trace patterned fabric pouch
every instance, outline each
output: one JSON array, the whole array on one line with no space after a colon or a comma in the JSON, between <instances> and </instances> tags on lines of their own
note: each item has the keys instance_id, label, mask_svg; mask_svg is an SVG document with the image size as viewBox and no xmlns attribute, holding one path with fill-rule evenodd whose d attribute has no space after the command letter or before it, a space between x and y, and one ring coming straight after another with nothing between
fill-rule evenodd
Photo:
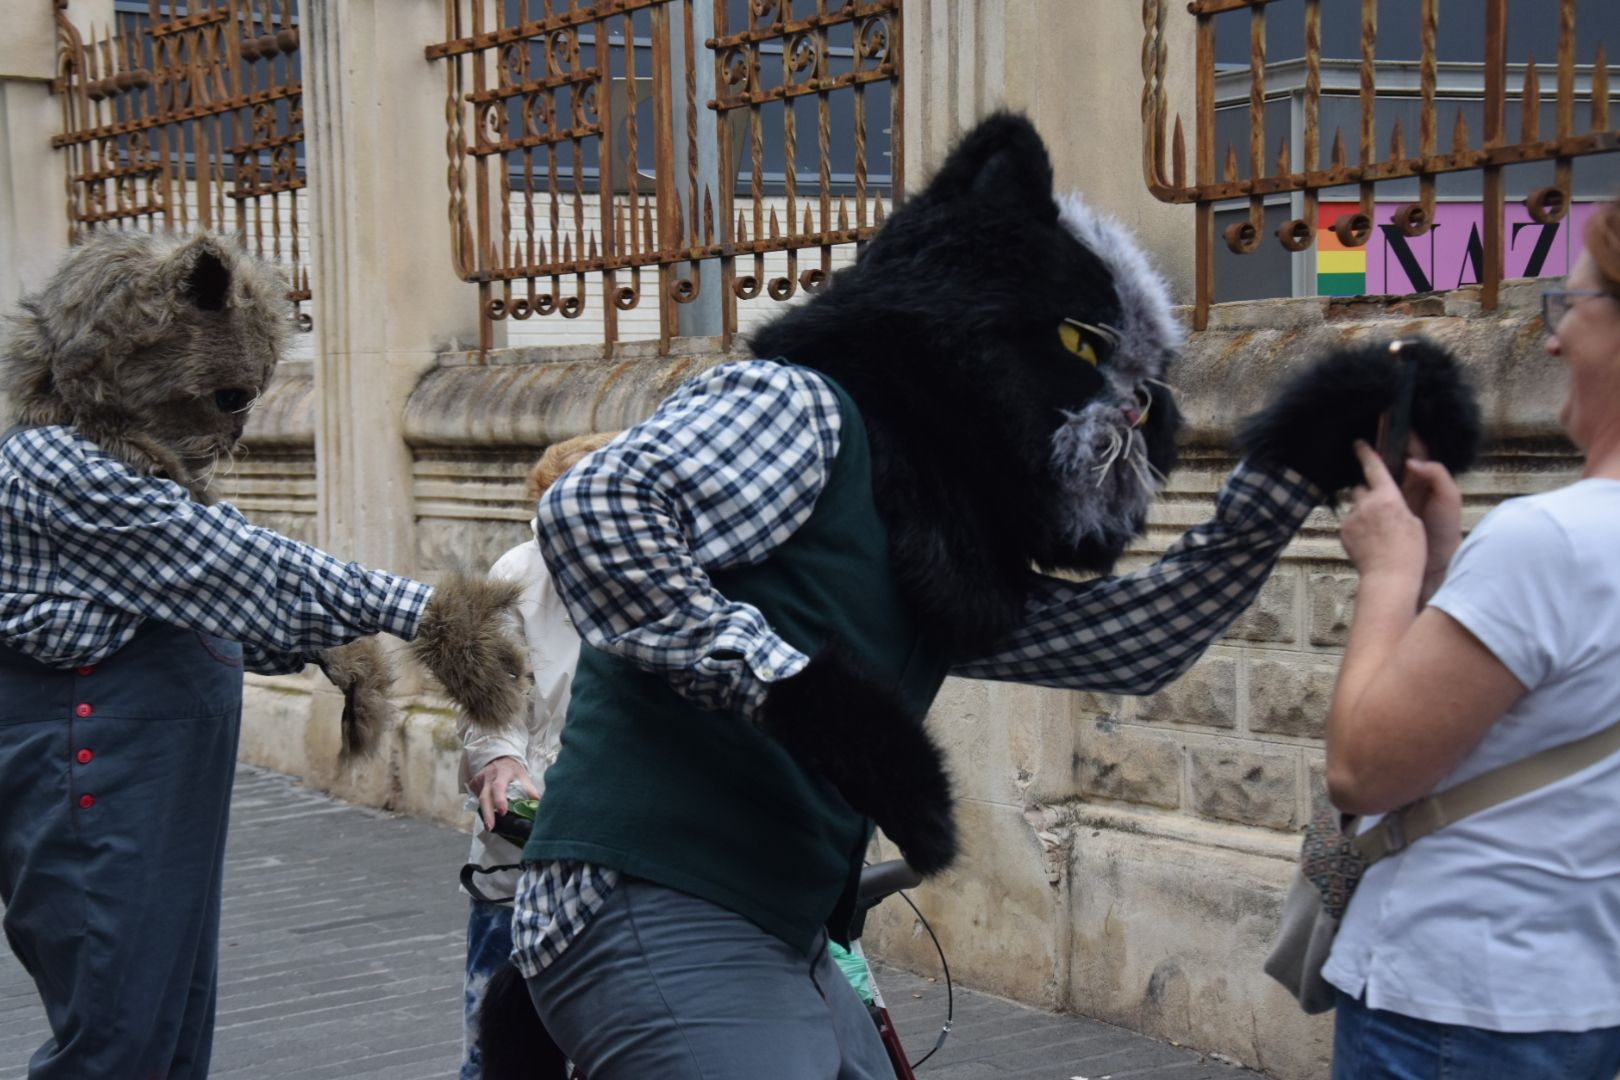
<instances>
[{"instance_id":1,"label":"patterned fabric pouch","mask_svg":"<svg viewBox=\"0 0 1620 1080\"><path fill-rule=\"evenodd\" d=\"M1290 991L1306 1012L1314 1015L1334 1008L1337 990L1323 979L1321 972L1329 956L1339 923L1369 862L1353 838L1354 819L1325 805L1306 827L1299 869L1285 899L1279 934L1263 969Z\"/></svg>"},{"instance_id":2,"label":"patterned fabric pouch","mask_svg":"<svg viewBox=\"0 0 1620 1080\"><path fill-rule=\"evenodd\" d=\"M1368 861L1353 839L1353 829L1357 818L1341 814L1330 806L1324 806L1306 827L1300 861L1301 874L1316 888L1324 911L1335 920L1342 919L1355 889L1368 866Z\"/></svg>"}]
</instances>

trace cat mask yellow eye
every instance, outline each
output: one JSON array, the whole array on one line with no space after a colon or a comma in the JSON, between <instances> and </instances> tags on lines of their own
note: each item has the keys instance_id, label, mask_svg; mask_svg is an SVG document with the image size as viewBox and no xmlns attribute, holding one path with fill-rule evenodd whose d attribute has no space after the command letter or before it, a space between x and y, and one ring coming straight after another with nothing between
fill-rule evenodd
<instances>
[{"instance_id":1,"label":"cat mask yellow eye","mask_svg":"<svg viewBox=\"0 0 1620 1080\"><path fill-rule=\"evenodd\" d=\"M1119 340L1117 332L1106 326L1091 324L1072 319L1064 319L1059 327L1060 341L1066 349L1093 367L1098 367L1116 348Z\"/></svg>"}]
</instances>

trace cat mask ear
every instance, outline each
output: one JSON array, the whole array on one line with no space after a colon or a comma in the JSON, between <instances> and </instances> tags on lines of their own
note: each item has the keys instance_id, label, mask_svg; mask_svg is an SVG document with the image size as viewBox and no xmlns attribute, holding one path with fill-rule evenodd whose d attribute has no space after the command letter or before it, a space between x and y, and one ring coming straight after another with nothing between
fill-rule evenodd
<instances>
[{"instance_id":1,"label":"cat mask ear","mask_svg":"<svg viewBox=\"0 0 1620 1080\"><path fill-rule=\"evenodd\" d=\"M1023 116L1002 111L989 117L963 138L936 174L924 195L944 199L969 197L1028 208L1044 220L1056 220L1057 210L1053 197L1053 171L1046 148L1032 124Z\"/></svg>"},{"instance_id":2,"label":"cat mask ear","mask_svg":"<svg viewBox=\"0 0 1620 1080\"><path fill-rule=\"evenodd\" d=\"M184 267L181 288L182 293L202 311L220 311L225 308L232 284L232 274L225 253L219 250L211 238L203 237L181 249L176 257Z\"/></svg>"}]
</instances>

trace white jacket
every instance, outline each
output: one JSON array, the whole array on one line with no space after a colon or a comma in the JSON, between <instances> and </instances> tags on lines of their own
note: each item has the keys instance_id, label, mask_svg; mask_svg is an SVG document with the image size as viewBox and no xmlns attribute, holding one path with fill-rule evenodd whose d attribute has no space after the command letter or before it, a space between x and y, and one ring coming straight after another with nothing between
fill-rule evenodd
<instances>
[{"instance_id":1,"label":"white jacket","mask_svg":"<svg viewBox=\"0 0 1620 1080\"><path fill-rule=\"evenodd\" d=\"M579 652L579 640L544 562L537 542L532 540L506 552L490 569L490 579L516 581L525 585L516 608L534 676L526 709L497 733L474 730L463 718L457 725L464 746L462 784L498 757L509 756L526 762L533 785L543 793L544 771L555 761ZM515 864L522 860L520 848L486 831L481 818L476 812L470 862L483 866ZM511 896L517 886L517 870L478 876L479 888L489 896ZM510 798L528 797L515 785L507 792Z\"/></svg>"}]
</instances>

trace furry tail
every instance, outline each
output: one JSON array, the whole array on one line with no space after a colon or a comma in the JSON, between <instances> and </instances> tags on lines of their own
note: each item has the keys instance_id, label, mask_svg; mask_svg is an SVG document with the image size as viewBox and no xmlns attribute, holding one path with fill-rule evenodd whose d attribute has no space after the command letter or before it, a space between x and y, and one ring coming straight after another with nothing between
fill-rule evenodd
<instances>
[{"instance_id":1,"label":"furry tail","mask_svg":"<svg viewBox=\"0 0 1620 1080\"><path fill-rule=\"evenodd\" d=\"M341 730L342 737L340 761L345 763L370 755L379 743L381 734L393 724L395 712L390 696L393 680L391 664L374 637L367 637L324 651L316 661L325 675L345 697Z\"/></svg>"},{"instance_id":2,"label":"furry tail","mask_svg":"<svg viewBox=\"0 0 1620 1080\"><path fill-rule=\"evenodd\" d=\"M513 964L507 963L497 970L487 985L478 1016L478 1037L482 1054L482 1074L485 1080L567 1080L567 1059L546 1031L535 1011L521 974Z\"/></svg>"},{"instance_id":3,"label":"furry tail","mask_svg":"<svg viewBox=\"0 0 1620 1080\"><path fill-rule=\"evenodd\" d=\"M1254 460L1292 467L1329 495L1362 481L1362 471L1351 445L1356 438L1374 441L1379 415L1390 407L1395 394L1395 367L1390 361L1387 341L1337 347L1288 379L1265 408L1243 421L1238 438L1240 449ZM1473 465L1481 439L1481 415L1472 390L1453 356L1441 345L1422 339L1403 350L1403 355L1417 357L1417 377L1411 428L1422 439L1432 457L1457 475Z\"/></svg>"},{"instance_id":4,"label":"furry tail","mask_svg":"<svg viewBox=\"0 0 1620 1080\"><path fill-rule=\"evenodd\" d=\"M436 587L411 646L413 654L435 677L476 728L497 729L510 721L523 705L522 678L526 655L508 625L508 614L521 595L521 584L454 575Z\"/></svg>"},{"instance_id":5,"label":"furry tail","mask_svg":"<svg viewBox=\"0 0 1620 1080\"><path fill-rule=\"evenodd\" d=\"M930 876L947 868L958 853L951 787L942 752L929 735L921 718L910 712L891 691L865 676L840 645L825 647L801 673L774 685L761 708L760 726L780 741L799 762L826 775L853 808L871 818L901 849L907 862L920 873Z\"/></svg>"}]
</instances>

